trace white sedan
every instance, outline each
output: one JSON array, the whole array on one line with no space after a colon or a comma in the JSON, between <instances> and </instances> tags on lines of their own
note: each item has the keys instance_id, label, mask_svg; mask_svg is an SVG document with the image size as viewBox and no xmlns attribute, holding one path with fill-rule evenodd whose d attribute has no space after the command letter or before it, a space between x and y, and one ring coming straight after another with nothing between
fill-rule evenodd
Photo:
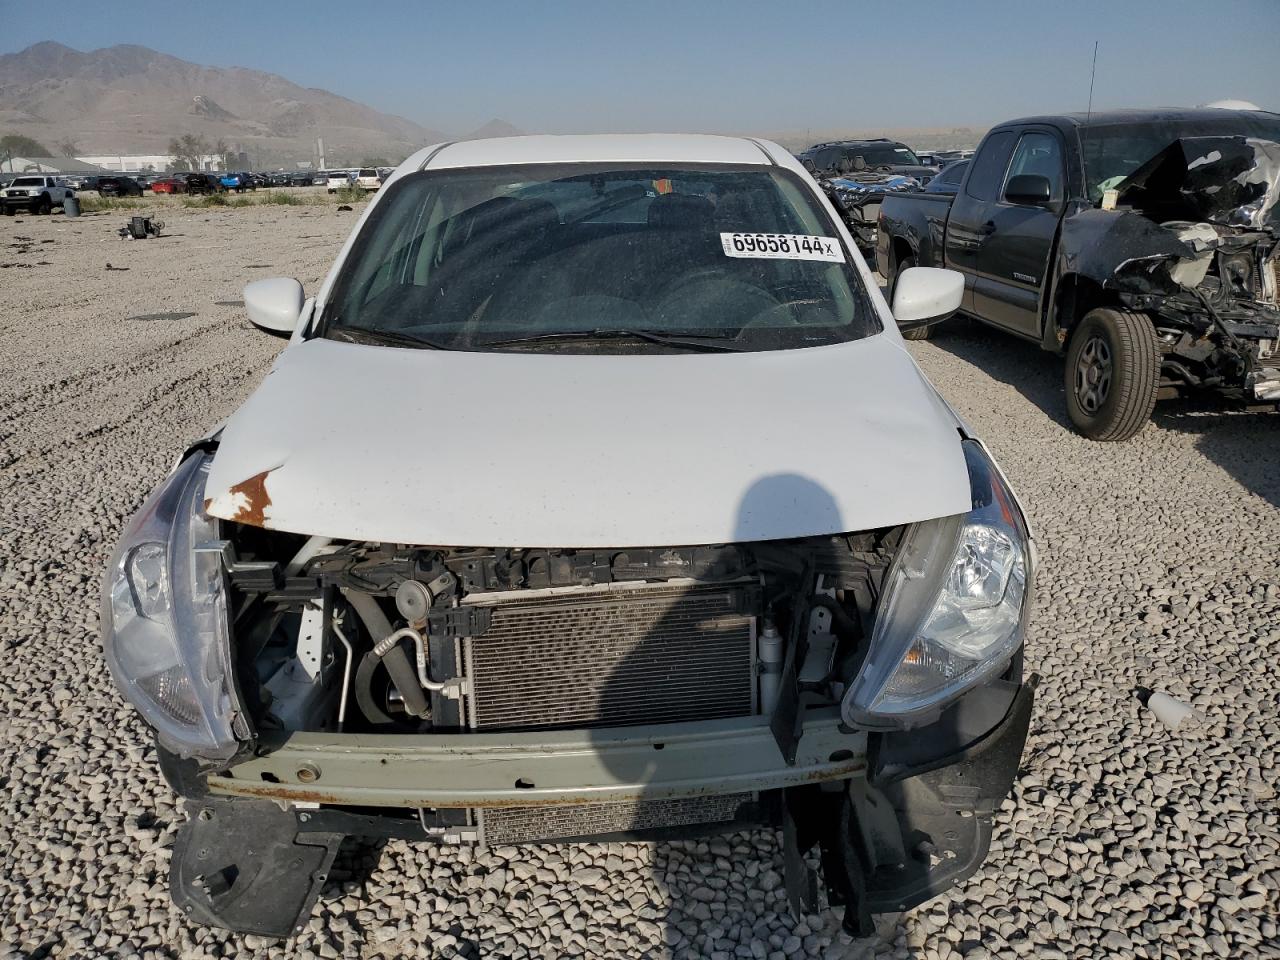
<instances>
[{"instance_id":1,"label":"white sedan","mask_svg":"<svg viewBox=\"0 0 1280 960\"><path fill-rule=\"evenodd\" d=\"M264 382L222 429L191 448L129 526L105 576L104 654L122 691L155 730L162 772L191 808L172 856L174 898L195 921L283 937L304 923L344 834L374 834L435 842L501 844L590 836L650 839L748 824L782 828L794 909L815 908L804 852L820 845L830 900L846 904L846 928L866 933L872 912L902 910L931 898L978 867L1025 742L1035 684L1022 681L1022 652L1035 555L1021 508L986 450L925 381L897 329L940 320L959 307L963 281L953 272L920 268L901 274L892 315L840 218L796 159L769 141L697 136L499 138L435 146L408 158L371 202L320 289L308 298L295 279L262 280L244 289L254 323L292 338Z\"/></svg>"}]
</instances>

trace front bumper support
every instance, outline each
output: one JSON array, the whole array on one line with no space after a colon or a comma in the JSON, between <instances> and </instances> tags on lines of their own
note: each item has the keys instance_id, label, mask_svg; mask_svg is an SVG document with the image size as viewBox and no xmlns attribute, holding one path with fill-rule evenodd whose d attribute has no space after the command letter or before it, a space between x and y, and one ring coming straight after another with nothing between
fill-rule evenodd
<instances>
[{"instance_id":1,"label":"front bumper support","mask_svg":"<svg viewBox=\"0 0 1280 960\"><path fill-rule=\"evenodd\" d=\"M761 791L845 778L866 772L866 734L841 732L838 707L806 711L794 765L784 759L765 716L611 729L475 734L378 735L294 734L260 742L256 756L206 780L210 794L311 804L414 808L501 808L700 796Z\"/></svg>"}]
</instances>

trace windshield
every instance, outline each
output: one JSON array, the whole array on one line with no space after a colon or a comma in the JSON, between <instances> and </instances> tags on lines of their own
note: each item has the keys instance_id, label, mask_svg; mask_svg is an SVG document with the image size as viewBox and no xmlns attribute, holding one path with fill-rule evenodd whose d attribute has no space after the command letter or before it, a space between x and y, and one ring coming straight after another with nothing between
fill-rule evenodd
<instances>
[{"instance_id":1,"label":"windshield","mask_svg":"<svg viewBox=\"0 0 1280 960\"><path fill-rule=\"evenodd\" d=\"M1280 141L1280 119L1274 120L1239 116L1224 112L1222 119L1149 122L1081 127L1079 133L1084 161L1088 198L1095 203L1100 201L1104 191L1112 189L1178 139L1209 136L1240 136Z\"/></svg>"},{"instance_id":2,"label":"windshield","mask_svg":"<svg viewBox=\"0 0 1280 960\"><path fill-rule=\"evenodd\" d=\"M694 348L696 338L722 342L720 349L768 350L855 340L879 330L878 322L836 229L801 179L776 167L715 165L669 168L593 164L539 165L417 173L398 180L375 208L339 274L322 321L323 336L348 339L352 330L385 334L383 342L464 350L537 349L565 352L655 352Z\"/></svg>"},{"instance_id":3,"label":"windshield","mask_svg":"<svg viewBox=\"0 0 1280 960\"><path fill-rule=\"evenodd\" d=\"M34 186L44 186L44 179L40 177L18 177L10 184L15 187Z\"/></svg>"},{"instance_id":4,"label":"windshield","mask_svg":"<svg viewBox=\"0 0 1280 960\"><path fill-rule=\"evenodd\" d=\"M850 155L862 155L869 166L873 166L889 164L896 165L921 165L918 157L906 146L899 144L864 144L850 150Z\"/></svg>"}]
</instances>

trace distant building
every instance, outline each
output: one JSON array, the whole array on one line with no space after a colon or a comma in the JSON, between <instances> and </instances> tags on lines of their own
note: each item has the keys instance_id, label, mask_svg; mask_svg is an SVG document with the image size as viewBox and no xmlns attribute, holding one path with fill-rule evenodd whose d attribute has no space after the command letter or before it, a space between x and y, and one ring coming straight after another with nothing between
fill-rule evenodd
<instances>
[{"instance_id":1,"label":"distant building","mask_svg":"<svg viewBox=\"0 0 1280 960\"><path fill-rule=\"evenodd\" d=\"M11 173L73 173L96 174L109 172L102 167L78 158L68 157L8 157L0 156L0 172Z\"/></svg>"},{"instance_id":2,"label":"distant building","mask_svg":"<svg viewBox=\"0 0 1280 960\"><path fill-rule=\"evenodd\" d=\"M150 171L163 172L171 170L178 161L174 155L103 155L79 157L79 160L100 166L108 170L118 172L137 172ZM203 171L211 171L224 169L224 158L220 155L209 155L201 158L199 168ZM226 162L233 169L246 167L247 157L242 153L234 153L226 155Z\"/></svg>"}]
</instances>

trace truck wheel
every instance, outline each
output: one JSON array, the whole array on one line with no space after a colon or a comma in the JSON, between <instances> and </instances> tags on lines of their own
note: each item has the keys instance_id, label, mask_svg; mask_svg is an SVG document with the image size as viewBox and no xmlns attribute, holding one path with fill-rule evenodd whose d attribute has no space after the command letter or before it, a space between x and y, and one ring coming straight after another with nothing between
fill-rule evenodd
<instances>
[{"instance_id":1,"label":"truck wheel","mask_svg":"<svg viewBox=\"0 0 1280 960\"><path fill-rule=\"evenodd\" d=\"M51 199L48 194L42 194L35 208L35 213L42 215L47 215L51 214L52 208L52 204Z\"/></svg>"},{"instance_id":2,"label":"truck wheel","mask_svg":"<svg viewBox=\"0 0 1280 960\"><path fill-rule=\"evenodd\" d=\"M896 290L897 282L902 272L917 265L916 257L909 256L903 258L898 264L894 276L889 298L892 305L893 294ZM929 339L932 327L926 326L909 330L901 331L901 335L905 340L920 341Z\"/></svg>"},{"instance_id":3,"label":"truck wheel","mask_svg":"<svg viewBox=\"0 0 1280 960\"><path fill-rule=\"evenodd\" d=\"M1148 317L1142 313L1108 308L1098 308L1087 313L1073 333L1066 358L1065 381L1068 416L1080 434L1098 441L1124 441L1138 434L1150 418L1157 396L1161 364L1154 329Z\"/></svg>"}]
</instances>

